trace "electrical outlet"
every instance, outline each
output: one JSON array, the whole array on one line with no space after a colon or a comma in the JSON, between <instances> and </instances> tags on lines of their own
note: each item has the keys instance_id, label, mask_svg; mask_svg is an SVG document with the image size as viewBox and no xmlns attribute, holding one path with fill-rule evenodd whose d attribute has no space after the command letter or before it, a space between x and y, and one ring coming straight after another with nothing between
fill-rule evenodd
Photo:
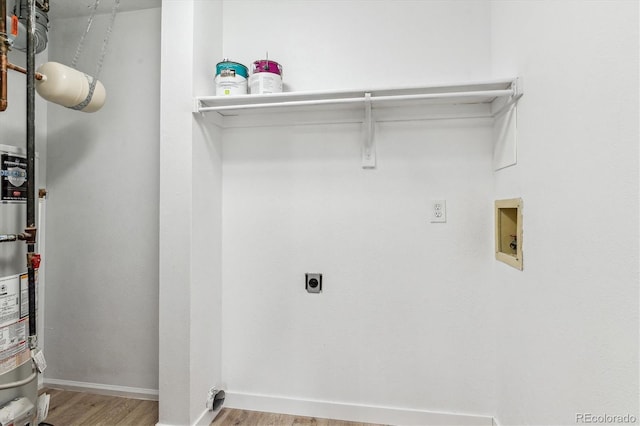
<instances>
[{"instance_id":1,"label":"electrical outlet","mask_svg":"<svg viewBox=\"0 0 640 426\"><path fill-rule=\"evenodd\" d=\"M430 223L442 223L446 222L446 200L432 200L431 204Z\"/></svg>"},{"instance_id":2,"label":"electrical outlet","mask_svg":"<svg viewBox=\"0 0 640 426\"><path fill-rule=\"evenodd\" d=\"M305 273L305 287L308 293L322 293L322 273Z\"/></svg>"}]
</instances>

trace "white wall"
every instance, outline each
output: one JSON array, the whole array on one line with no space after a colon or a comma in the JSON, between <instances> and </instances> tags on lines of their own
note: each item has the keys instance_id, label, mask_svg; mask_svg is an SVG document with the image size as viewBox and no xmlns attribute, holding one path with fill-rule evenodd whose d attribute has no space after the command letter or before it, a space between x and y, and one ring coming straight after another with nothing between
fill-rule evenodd
<instances>
[{"instance_id":1,"label":"white wall","mask_svg":"<svg viewBox=\"0 0 640 426\"><path fill-rule=\"evenodd\" d=\"M152 393L158 388L158 229L159 52L160 9L148 9L143 11L118 13L101 77L107 91L107 100L103 109L94 114L85 114L54 105L49 105L48 150L48 205L46 322L47 380L76 381L133 388ZM86 17L54 20L51 25L50 59L69 64L80 36L86 28ZM77 67L93 75L108 20L108 14L97 17Z\"/></svg>"},{"instance_id":2,"label":"white wall","mask_svg":"<svg viewBox=\"0 0 640 426\"><path fill-rule=\"evenodd\" d=\"M226 130L223 134L223 378L232 393L473 414L493 414L493 356L491 323L492 214L491 127L486 122L444 121L436 122L385 124L377 127L378 170L366 171L360 168L360 125L348 125ZM296 90L429 84L437 82L486 79L490 73L489 4L485 2L232 2L225 2L224 56L247 63L262 57L267 48L271 57L284 65L286 81ZM447 199L448 223L429 224L428 207L430 199ZM323 294L309 296L304 289L304 272L324 273Z\"/></svg>"},{"instance_id":3,"label":"white wall","mask_svg":"<svg viewBox=\"0 0 640 426\"><path fill-rule=\"evenodd\" d=\"M498 359L497 420L504 425L537 424L576 425L576 413L639 415L638 408L638 100L638 3L625 1L596 2L566 1L527 2L493 1L492 6L492 55L495 75L523 75L525 94L518 107L518 165L495 174L495 198L522 196L524 200L524 272L520 272L496 262L495 267L498 322Z\"/></svg>"},{"instance_id":4,"label":"white wall","mask_svg":"<svg viewBox=\"0 0 640 426\"><path fill-rule=\"evenodd\" d=\"M486 78L490 71L489 10L487 1L457 1L437 0L428 2L411 0L378 1L330 0L323 1L287 0L264 2L257 0L224 1L224 37L223 56L249 66L253 61L264 58L267 50L270 58L283 65L285 89L289 91L391 87L423 85L427 83L458 82Z\"/></svg>"},{"instance_id":5,"label":"white wall","mask_svg":"<svg viewBox=\"0 0 640 426\"><path fill-rule=\"evenodd\" d=\"M204 410L209 388L219 384L221 379L221 263L221 149L218 130L204 120L196 120L192 113L192 100L194 95L203 93L213 82L216 62L221 54L222 1L163 0L160 171L160 363L160 402L159 425L210 424L213 415Z\"/></svg>"},{"instance_id":6,"label":"white wall","mask_svg":"<svg viewBox=\"0 0 640 426\"><path fill-rule=\"evenodd\" d=\"M224 136L223 263L223 371L229 390L241 393L473 414L491 414L493 378L489 323L491 252L490 184L491 130L477 123L435 123L381 125L377 134L379 170L365 172L359 167L359 128L351 126L305 127L226 131ZM447 198L448 223L431 225L428 220L428 200ZM323 272L323 294L310 296L304 289L305 272Z\"/></svg>"},{"instance_id":7,"label":"white wall","mask_svg":"<svg viewBox=\"0 0 640 426\"><path fill-rule=\"evenodd\" d=\"M193 124L193 151L192 155L193 201L192 229L193 233L191 311L191 424L202 414L209 387L221 385L222 293L222 140L220 129L202 117L195 117ZM193 96L204 93L212 86L215 73L215 65L220 59L222 47L222 1L197 1L194 6L194 52L193 73L194 79Z\"/></svg>"},{"instance_id":8,"label":"white wall","mask_svg":"<svg viewBox=\"0 0 640 426\"><path fill-rule=\"evenodd\" d=\"M163 0L162 7L160 137L159 260L159 424L190 424L190 368L191 266L192 146L192 119L189 114L190 104L189 96L192 90L193 36L192 30L194 9L193 2Z\"/></svg>"}]
</instances>

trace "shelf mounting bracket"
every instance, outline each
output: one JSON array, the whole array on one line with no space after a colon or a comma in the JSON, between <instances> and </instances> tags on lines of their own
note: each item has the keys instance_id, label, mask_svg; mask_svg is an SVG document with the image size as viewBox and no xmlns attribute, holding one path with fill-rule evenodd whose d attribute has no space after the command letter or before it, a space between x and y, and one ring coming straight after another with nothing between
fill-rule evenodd
<instances>
[{"instance_id":1,"label":"shelf mounting bracket","mask_svg":"<svg viewBox=\"0 0 640 426\"><path fill-rule=\"evenodd\" d=\"M365 169L376 169L376 154L374 136L374 122L372 116L372 110L371 93L365 93L364 101L365 105L364 133L362 151L362 167Z\"/></svg>"}]
</instances>

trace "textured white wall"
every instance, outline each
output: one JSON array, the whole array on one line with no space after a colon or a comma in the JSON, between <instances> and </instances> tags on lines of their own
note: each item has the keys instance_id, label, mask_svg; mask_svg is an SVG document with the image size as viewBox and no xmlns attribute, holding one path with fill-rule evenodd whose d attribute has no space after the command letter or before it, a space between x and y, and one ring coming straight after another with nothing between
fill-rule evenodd
<instances>
[{"instance_id":1,"label":"textured white wall","mask_svg":"<svg viewBox=\"0 0 640 426\"><path fill-rule=\"evenodd\" d=\"M285 89L290 91L411 86L440 82L458 82L485 78L490 71L489 10L487 1L452 1L442 0L426 1L404 0L382 1L332 0L315 1L299 0L285 0L266 2L258 0L224 1L224 56L249 66L253 61L264 58L267 51L272 59L283 65Z\"/></svg>"},{"instance_id":2,"label":"textured white wall","mask_svg":"<svg viewBox=\"0 0 640 426\"><path fill-rule=\"evenodd\" d=\"M576 424L576 413L638 415L638 114L638 51L638 3L625 1L596 2L566 1L524 2L492 1L492 48L494 72L498 75L523 75L525 92L518 109L518 165L495 174L495 198L524 197L524 272L520 272L496 262L498 329L498 421L504 425L544 424L565 425Z\"/></svg>"},{"instance_id":3,"label":"textured white wall","mask_svg":"<svg viewBox=\"0 0 640 426\"><path fill-rule=\"evenodd\" d=\"M359 128L352 126L301 127L226 131L224 137L223 266L223 376L230 390L245 393L473 414L491 413L493 383L491 333L489 318L491 298L488 290L492 260L490 191L491 181L491 129L476 123L435 123L379 125L377 136L379 167L377 171L362 171L359 162ZM447 199L448 223L431 225L428 220L428 199ZM304 288L304 272L323 272L323 294L308 295Z\"/></svg>"},{"instance_id":4,"label":"textured white wall","mask_svg":"<svg viewBox=\"0 0 640 426\"><path fill-rule=\"evenodd\" d=\"M77 112L51 104L48 109L48 203L46 323L47 378L140 388L153 390L158 388L158 225L159 53L160 9L150 9L145 11L120 13L117 18L101 78L107 90L107 101L102 110L93 114ZM50 60L70 63L80 36L87 25L85 17L55 20L51 26ZM93 75L108 17L100 14L94 22L91 37L86 42L79 68Z\"/></svg>"},{"instance_id":5,"label":"textured white wall","mask_svg":"<svg viewBox=\"0 0 640 426\"><path fill-rule=\"evenodd\" d=\"M224 134L223 214L223 376L230 390L242 393L475 414L493 413L493 380L490 314L491 228L491 129L485 122L449 121L378 125L377 133L379 169L365 172L360 166L360 125L350 125L226 130ZM247 63L263 56L265 49L285 67L285 80L297 90L427 84L443 81L484 79L489 73L489 5L485 2L233 2L225 2L224 52L227 57ZM447 199L448 221L445 225L428 223L429 199ZM325 281L322 295L308 295L304 289L304 272L323 272Z\"/></svg>"}]
</instances>

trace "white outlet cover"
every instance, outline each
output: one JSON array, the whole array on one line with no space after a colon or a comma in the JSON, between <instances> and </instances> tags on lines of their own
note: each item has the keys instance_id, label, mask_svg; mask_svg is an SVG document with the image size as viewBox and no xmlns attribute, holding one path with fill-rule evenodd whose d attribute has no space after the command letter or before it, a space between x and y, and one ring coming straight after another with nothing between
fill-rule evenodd
<instances>
[{"instance_id":1,"label":"white outlet cover","mask_svg":"<svg viewBox=\"0 0 640 426\"><path fill-rule=\"evenodd\" d=\"M446 223L446 200L431 200L430 217L430 223Z\"/></svg>"}]
</instances>

